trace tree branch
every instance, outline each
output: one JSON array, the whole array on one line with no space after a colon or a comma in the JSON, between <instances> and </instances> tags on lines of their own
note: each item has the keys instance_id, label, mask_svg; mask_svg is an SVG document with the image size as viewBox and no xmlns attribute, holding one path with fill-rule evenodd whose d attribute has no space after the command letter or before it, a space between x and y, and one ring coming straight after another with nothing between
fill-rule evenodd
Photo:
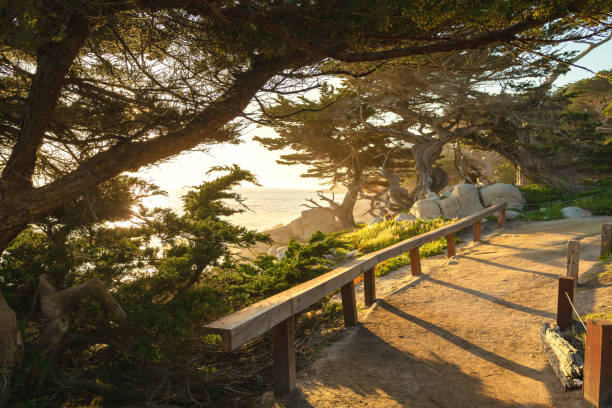
<instances>
[{"instance_id":1,"label":"tree branch","mask_svg":"<svg viewBox=\"0 0 612 408\"><path fill-rule=\"evenodd\" d=\"M32 186L32 179L38 152L49 124L69 69L86 39L90 30L87 22L83 16L74 15L69 18L67 31L64 39L58 42L48 41L39 46L37 50L37 68L30 88L30 92L24 108L24 116L18 139L5 166L0 177L0 193L2 198L28 188ZM39 23L39 30L43 30L53 23L42 17Z\"/></svg>"}]
</instances>

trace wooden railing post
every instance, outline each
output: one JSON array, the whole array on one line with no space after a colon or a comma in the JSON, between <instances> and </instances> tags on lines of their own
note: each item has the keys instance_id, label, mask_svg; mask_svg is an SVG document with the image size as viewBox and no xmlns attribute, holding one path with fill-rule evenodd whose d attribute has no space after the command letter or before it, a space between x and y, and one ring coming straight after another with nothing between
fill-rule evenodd
<instances>
[{"instance_id":1,"label":"wooden railing post","mask_svg":"<svg viewBox=\"0 0 612 408\"><path fill-rule=\"evenodd\" d=\"M376 296L375 283L375 272L373 267L364 272L364 295L365 305L368 306L372 305L375 301Z\"/></svg>"},{"instance_id":2,"label":"wooden railing post","mask_svg":"<svg viewBox=\"0 0 612 408\"><path fill-rule=\"evenodd\" d=\"M449 258L453 256L455 256L455 233L451 233L451 234L446 235L447 247L447 257Z\"/></svg>"},{"instance_id":3,"label":"wooden railing post","mask_svg":"<svg viewBox=\"0 0 612 408\"><path fill-rule=\"evenodd\" d=\"M473 224L473 240L474 242L478 242L480 241L482 226L482 222L483 221L479 220Z\"/></svg>"},{"instance_id":4,"label":"wooden railing post","mask_svg":"<svg viewBox=\"0 0 612 408\"><path fill-rule=\"evenodd\" d=\"M498 228L502 228L504 226L505 216L505 208L503 208L499 210L498 215Z\"/></svg>"},{"instance_id":5,"label":"wooden railing post","mask_svg":"<svg viewBox=\"0 0 612 408\"><path fill-rule=\"evenodd\" d=\"M294 316L283 321L272 328L273 358L274 388L275 395L281 395L295 390L296 386L295 340Z\"/></svg>"},{"instance_id":6,"label":"wooden railing post","mask_svg":"<svg viewBox=\"0 0 612 408\"><path fill-rule=\"evenodd\" d=\"M574 277L559 277L558 286L558 294L557 317L557 324L561 330L564 330L570 326L572 321L572 307L566 295L566 292L572 302L574 298Z\"/></svg>"},{"instance_id":7,"label":"wooden railing post","mask_svg":"<svg viewBox=\"0 0 612 408\"><path fill-rule=\"evenodd\" d=\"M612 407L612 322L602 319L594 319L587 322L587 327L585 348L584 371L584 398L590 403L597 407Z\"/></svg>"},{"instance_id":8,"label":"wooden railing post","mask_svg":"<svg viewBox=\"0 0 612 408\"><path fill-rule=\"evenodd\" d=\"M421 267L419 249L417 246L416 248L410 249L410 258L411 272L412 276L417 276L421 274Z\"/></svg>"},{"instance_id":9,"label":"wooden railing post","mask_svg":"<svg viewBox=\"0 0 612 408\"><path fill-rule=\"evenodd\" d=\"M567 276L575 279L573 284L577 284L578 280L579 267L580 253L580 240L568 240L567 267Z\"/></svg>"},{"instance_id":10,"label":"wooden railing post","mask_svg":"<svg viewBox=\"0 0 612 408\"><path fill-rule=\"evenodd\" d=\"M602 256L612 252L612 224L602 224L601 247L601 254Z\"/></svg>"},{"instance_id":11,"label":"wooden railing post","mask_svg":"<svg viewBox=\"0 0 612 408\"><path fill-rule=\"evenodd\" d=\"M350 281L349 283L341 287L341 294L343 309L344 321L346 326L355 326L357 323L357 312L355 294L355 289L354 282Z\"/></svg>"}]
</instances>

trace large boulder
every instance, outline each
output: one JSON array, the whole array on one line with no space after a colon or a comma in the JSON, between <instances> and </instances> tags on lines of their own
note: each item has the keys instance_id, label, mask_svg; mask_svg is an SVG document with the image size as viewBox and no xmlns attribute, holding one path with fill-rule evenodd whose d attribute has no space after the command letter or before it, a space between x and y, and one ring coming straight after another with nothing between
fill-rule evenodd
<instances>
[{"instance_id":1,"label":"large boulder","mask_svg":"<svg viewBox=\"0 0 612 408\"><path fill-rule=\"evenodd\" d=\"M504 202L508 204L507 208L512 208L521 209L524 202L524 200L520 191L517 187L510 184L498 183L481 188L480 190L480 197L484 206L488 206Z\"/></svg>"},{"instance_id":2,"label":"large boulder","mask_svg":"<svg viewBox=\"0 0 612 408\"><path fill-rule=\"evenodd\" d=\"M335 231L339 229L338 225L333 214L328 210L321 208L313 208L301 212L302 232L301 238L305 240L309 239L313 233L319 230L325 233Z\"/></svg>"},{"instance_id":3,"label":"large boulder","mask_svg":"<svg viewBox=\"0 0 612 408\"><path fill-rule=\"evenodd\" d=\"M409 213L413 215L418 219L434 219L440 217L442 214L440 207L438 204L439 200L431 200L426 199L422 200L419 200L414 203Z\"/></svg>"},{"instance_id":4,"label":"large boulder","mask_svg":"<svg viewBox=\"0 0 612 408\"><path fill-rule=\"evenodd\" d=\"M448 197L437 202L441 209L442 215L446 218L452 219L460 217L461 213L461 208L458 199L455 197Z\"/></svg>"},{"instance_id":5,"label":"large boulder","mask_svg":"<svg viewBox=\"0 0 612 408\"><path fill-rule=\"evenodd\" d=\"M565 218L575 218L588 217L592 215L590 211L582 209L582 208L574 206L569 206L571 207L566 207L562 209L562 212Z\"/></svg>"},{"instance_id":6,"label":"large boulder","mask_svg":"<svg viewBox=\"0 0 612 408\"><path fill-rule=\"evenodd\" d=\"M460 208L460 217L465 217L477 212L484 208L481 203L478 190L473 184L462 183L455 186L450 196L455 198L458 200Z\"/></svg>"}]
</instances>

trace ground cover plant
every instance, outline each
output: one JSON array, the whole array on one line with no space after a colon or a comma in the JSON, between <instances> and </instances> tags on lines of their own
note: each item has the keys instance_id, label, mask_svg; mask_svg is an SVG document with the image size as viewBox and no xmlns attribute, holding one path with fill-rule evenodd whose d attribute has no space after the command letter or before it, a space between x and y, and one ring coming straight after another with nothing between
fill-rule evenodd
<instances>
[{"instance_id":1,"label":"ground cover plant","mask_svg":"<svg viewBox=\"0 0 612 408\"><path fill-rule=\"evenodd\" d=\"M603 216L612 215L612 183L608 182L601 182L594 185L587 186L583 191L577 193L573 193L565 191L552 187L533 184L521 187L521 191L526 201L523 211L522 219L526 219L532 221L540 221L560 219L564 218L562 208L570 206L576 206L589 211L594 215Z\"/></svg>"}]
</instances>

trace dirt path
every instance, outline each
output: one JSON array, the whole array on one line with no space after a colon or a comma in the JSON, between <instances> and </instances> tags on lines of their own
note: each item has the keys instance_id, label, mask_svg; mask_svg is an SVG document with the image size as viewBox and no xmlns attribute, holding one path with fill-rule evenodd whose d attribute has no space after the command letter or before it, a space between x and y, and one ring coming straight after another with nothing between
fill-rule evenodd
<instances>
[{"instance_id":1,"label":"dirt path","mask_svg":"<svg viewBox=\"0 0 612 408\"><path fill-rule=\"evenodd\" d=\"M601 222L611 222L611 218L590 218L525 224L485 235L480 244L459 247L457 260L451 263L441 257L424 260L422 277L410 279L408 269L391 279L393 288L404 282L400 287L382 299L371 309L360 314L362 325L352 329L341 341L326 349L318 360L298 375L298 392L280 404L290 407L584 407L580 391L564 392L539 347L539 330L541 323L555 320L557 276L565 273L567 239L583 239L579 282L596 269ZM578 287L577 306L580 311L612 311L612 286L599 288Z\"/></svg>"}]
</instances>

